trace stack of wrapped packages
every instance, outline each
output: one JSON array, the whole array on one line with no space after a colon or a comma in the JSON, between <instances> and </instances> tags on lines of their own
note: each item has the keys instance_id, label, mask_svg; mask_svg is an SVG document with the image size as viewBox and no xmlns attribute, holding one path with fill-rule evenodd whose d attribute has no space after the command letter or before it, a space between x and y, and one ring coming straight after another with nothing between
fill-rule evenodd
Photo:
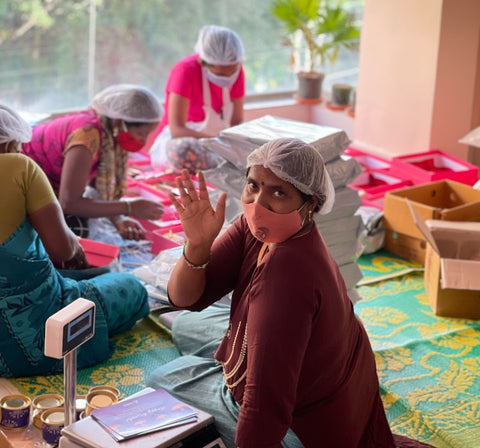
<instances>
[{"instance_id":1,"label":"stack of wrapped packages","mask_svg":"<svg viewBox=\"0 0 480 448\"><path fill-rule=\"evenodd\" d=\"M214 169L205 172L206 182L217 188L210 195L214 204L222 192L227 192L226 222L231 223L242 213L240 197L245 183L247 155L257 147L273 139L284 137L298 138L315 147L322 155L335 188L335 202L332 211L326 215L314 214L316 224L339 267L346 284L350 299L354 303L360 299L355 286L362 277L362 273L356 262L364 247L365 228L361 218L356 212L362 203L358 191L347 186L361 173L362 169L356 160L342 154L350 142L345 132L339 129L275 117L268 115L222 131L218 138L201 139L201 143L209 150L223 157L225 161Z\"/></svg>"}]
</instances>

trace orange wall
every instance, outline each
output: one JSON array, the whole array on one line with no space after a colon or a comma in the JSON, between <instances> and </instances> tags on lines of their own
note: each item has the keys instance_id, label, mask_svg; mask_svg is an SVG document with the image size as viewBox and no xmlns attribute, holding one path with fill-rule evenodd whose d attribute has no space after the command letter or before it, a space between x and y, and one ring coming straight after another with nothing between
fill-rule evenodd
<instances>
[{"instance_id":1,"label":"orange wall","mask_svg":"<svg viewBox=\"0 0 480 448\"><path fill-rule=\"evenodd\" d=\"M480 104L479 98L475 96L476 81L478 81L480 62L478 58L480 39L480 0L449 0L443 2L443 6L439 46L440 50L438 59L431 136L431 146L441 148L458 157L465 158L468 149L466 145L458 143L458 139L468 133L473 127L472 118L475 106L475 101Z\"/></svg>"},{"instance_id":2,"label":"orange wall","mask_svg":"<svg viewBox=\"0 0 480 448\"><path fill-rule=\"evenodd\" d=\"M360 52L359 79L357 88L355 130L355 143L358 147L390 157L435 148L443 150L463 159L467 159L467 146L456 142L471 129L474 115L479 106L474 94L477 85L480 36L480 0L365 0Z\"/></svg>"}]
</instances>

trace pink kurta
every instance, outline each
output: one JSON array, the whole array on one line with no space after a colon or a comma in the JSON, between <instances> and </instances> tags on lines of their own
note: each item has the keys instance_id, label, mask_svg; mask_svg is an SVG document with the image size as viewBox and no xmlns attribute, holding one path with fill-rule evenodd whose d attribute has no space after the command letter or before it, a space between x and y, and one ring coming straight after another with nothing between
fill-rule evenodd
<instances>
[{"instance_id":1,"label":"pink kurta","mask_svg":"<svg viewBox=\"0 0 480 448\"><path fill-rule=\"evenodd\" d=\"M188 122L200 122L204 120L205 116L203 108L204 104L203 95L201 66L198 62L198 53L187 57L178 62L173 68L169 75L166 87L166 98L165 113L157 131L158 134L168 122L168 106L170 93L174 93L189 99L189 105L187 119ZM230 97L232 100L236 98L242 98L245 94L245 79L242 67L236 81L230 89ZM218 114L223 107L222 93L222 89L209 81L212 107Z\"/></svg>"},{"instance_id":2,"label":"pink kurta","mask_svg":"<svg viewBox=\"0 0 480 448\"><path fill-rule=\"evenodd\" d=\"M58 195L63 165L65 154L69 147L75 144L73 137L75 131L83 128L87 136L90 132L96 134L86 141L96 142L94 149L90 147L85 143L92 154L93 162L89 178L90 182L94 179L97 171L103 131L99 117L92 111L85 111L60 117L48 122L37 125L33 128L33 134L30 142L22 144L22 152L33 159L42 169L46 174L56 194Z\"/></svg>"},{"instance_id":3,"label":"pink kurta","mask_svg":"<svg viewBox=\"0 0 480 448\"><path fill-rule=\"evenodd\" d=\"M316 227L308 234L276 245L257 266L257 258L262 244L252 236L243 215L214 243L212 260L207 267L207 288L203 296L191 309L201 310L233 289L229 328L216 353L216 359L223 364L225 380L234 398L242 406L237 427L236 442L238 446L278 446L290 426L307 448L316 448L323 446L330 448L388 448L395 447L380 398L374 355L365 330L355 314L338 267Z\"/></svg>"}]
</instances>

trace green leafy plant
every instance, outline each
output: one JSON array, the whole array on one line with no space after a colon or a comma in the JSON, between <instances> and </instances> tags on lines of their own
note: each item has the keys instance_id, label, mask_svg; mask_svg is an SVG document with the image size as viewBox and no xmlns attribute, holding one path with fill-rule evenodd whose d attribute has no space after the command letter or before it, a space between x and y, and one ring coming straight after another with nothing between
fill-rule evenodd
<instances>
[{"instance_id":1,"label":"green leafy plant","mask_svg":"<svg viewBox=\"0 0 480 448\"><path fill-rule=\"evenodd\" d=\"M293 38L301 32L307 53L307 59L309 63L308 72L314 72L316 67L324 65L327 60L333 66L336 62L340 48L354 49L359 45L360 31L356 25L352 14L342 8L341 1L334 2L330 0L273 0L269 10L283 25L289 37L288 44L294 47Z\"/></svg>"}]
</instances>

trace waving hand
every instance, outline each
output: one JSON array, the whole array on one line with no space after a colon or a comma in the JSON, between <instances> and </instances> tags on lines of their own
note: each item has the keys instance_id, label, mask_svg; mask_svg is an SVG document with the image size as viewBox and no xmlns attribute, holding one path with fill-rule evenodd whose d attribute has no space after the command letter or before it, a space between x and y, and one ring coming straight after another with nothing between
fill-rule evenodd
<instances>
[{"instance_id":1,"label":"waving hand","mask_svg":"<svg viewBox=\"0 0 480 448\"><path fill-rule=\"evenodd\" d=\"M181 176L176 178L176 183L180 193L181 202L171 193L170 198L178 213L185 233L187 237L189 246L201 246L209 249L222 227L225 216L226 193L222 194L219 199L215 211L210 202L203 173L198 171L199 189L198 194L193 182L187 170L182 170Z\"/></svg>"}]
</instances>

